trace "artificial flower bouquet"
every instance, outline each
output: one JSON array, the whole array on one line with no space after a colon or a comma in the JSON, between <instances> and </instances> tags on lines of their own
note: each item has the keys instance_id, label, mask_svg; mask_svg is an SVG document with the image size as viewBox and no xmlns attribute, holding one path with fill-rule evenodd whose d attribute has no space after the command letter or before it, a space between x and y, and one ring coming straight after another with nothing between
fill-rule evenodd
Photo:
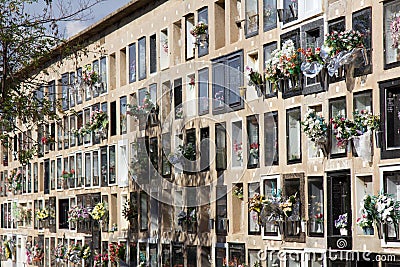
<instances>
[{"instance_id":1,"label":"artificial flower bouquet","mask_svg":"<svg viewBox=\"0 0 400 267\"><path fill-rule=\"evenodd\" d=\"M90 217L90 211L88 208L79 206L74 206L70 208L68 212L68 221L71 222L82 222L88 220Z\"/></svg>"},{"instance_id":2,"label":"artificial flower bouquet","mask_svg":"<svg viewBox=\"0 0 400 267\"><path fill-rule=\"evenodd\" d=\"M307 137L311 139L311 141L316 142L326 141L327 135L328 126L323 116L318 114L313 109L309 109L306 114L303 121L301 123L303 126L303 130Z\"/></svg>"},{"instance_id":3,"label":"artificial flower bouquet","mask_svg":"<svg viewBox=\"0 0 400 267\"><path fill-rule=\"evenodd\" d=\"M333 118L331 118L331 122L333 126L334 132L335 137L337 141L337 146L341 148L345 148L348 142L354 134L355 129L355 125L353 121L350 120L339 114Z\"/></svg>"},{"instance_id":4,"label":"artificial flower bouquet","mask_svg":"<svg viewBox=\"0 0 400 267\"><path fill-rule=\"evenodd\" d=\"M157 106L151 101L151 97L150 92L146 92L145 96L141 104L142 105L131 104L127 104L128 109L127 114L128 115L134 116L137 120L140 116L141 115L146 115L152 111Z\"/></svg>"},{"instance_id":5,"label":"artificial flower bouquet","mask_svg":"<svg viewBox=\"0 0 400 267\"><path fill-rule=\"evenodd\" d=\"M92 218L95 220L99 221L104 219L105 218L108 211L106 203L102 202L100 202L95 205L91 213L90 213Z\"/></svg>"},{"instance_id":6,"label":"artificial flower bouquet","mask_svg":"<svg viewBox=\"0 0 400 267\"><path fill-rule=\"evenodd\" d=\"M246 65L245 72L249 78L249 85L253 85L256 86L264 84L262 75L258 72L253 70L251 67L247 66Z\"/></svg>"},{"instance_id":7,"label":"artificial flower bouquet","mask_svg":"<svg viewBox=\"0 0 400 267\"><path fill-rule=\"evenodd\" d=\"M311 63L312 62L318 62L318 63L323 65L325 62L321 55L321 48L319 47L313 48L309 47L305 49L299 47L298 52L299 52L303 55L306 61L307 62Z\"/></svg>"},{"instance_id":8,"label":"artificial flower bouquet","mask_svg":"<svg viewBox=\"0 0 400 267\"><path fill-rule=\"evenodd\" d=\"M364 41L365 35L362 33L358 31L352 30L349 30L345 31L340 31L342 32L334 31L326 35L325 45L330 48L330 56L334 56L343 51L349 51L355 48L363 48L364 46Z\"/></svg>"},{"instance_id":9,"label":"artificial flower bouquet","mask_svg":"<svg viewBox=\"0 0 400 267\"><path fill-rule=\"evenodd\" d=\"M203 22L199 22L198 24L193 27L190 31L190 34L195 37L197 37L202 34L206 34L207 33L208 25Z\"/></svg>"},{"instance_id":10,"label":"artificial flower bouquet","mask_svg":"<svg viewBox=\"0 0 400 267\"><path fill-rule=\"evenodd\" d=\"M347 213L339 215L338 219L336 220L335 220L334 224L337 229L347 228L348 222L348 214Z\"/></svg>"},{"instance_id":11,"label":"artificial flower bouquet","mask_svg":"<svg viewBox=\"0 0 400 267\"><path fill-rule=\"evenodd\" d=\"M84 67L83 72L83 80L85 84L89 86L93 85L99 81L99 76L97 72L93 70L91 65L88 65Z\"/></svg>"}]
</instances>

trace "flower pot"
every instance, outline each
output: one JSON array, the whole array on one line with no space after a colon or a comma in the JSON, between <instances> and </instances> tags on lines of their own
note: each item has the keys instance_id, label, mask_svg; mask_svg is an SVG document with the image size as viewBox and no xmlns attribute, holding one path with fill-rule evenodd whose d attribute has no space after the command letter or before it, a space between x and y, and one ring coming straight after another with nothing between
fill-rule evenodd
<instances>
[{"instance_id":1,"label":"flower pot","mask_svg":"<svg viewBox=\"0 0 400 267\"><path fill-rule=\"evenodd\" d=\"M375 132L375 142L376 148L380 148L382 147L383 131L377 130Z\"/></svg>"},{"instance_id":2,"label":"flower pot","mask_svg":"<svg viewBox=\"0 0 400 267\"><path fill-rule=\"evenodd\" d=\"M384 224L382 223L378 223L380 222L376 223L377 233L378 231L378 237L379 239L383 239Z\"/></svg>"},{"instance_id":3,"label":"flower pot","mask_svg":"<svg viewBox=\"0 0 400 267\"><path fill-rule=\"evenodd\" d=\"M365 227L361 228L363 229L363 234L366 235L374 235L374 229L371 225L371 227Z\"/></svg>"},{"instance_id":4,"label":"flower pot","mask_svg":"<svg viewBox=\"0 0 400 267\"><path fill-rule=\"evenodd\" d=\"M345 228L340 228L340 235L343 236L347 236L348 234L348 230Z\"/></svg>"}]
</instances>

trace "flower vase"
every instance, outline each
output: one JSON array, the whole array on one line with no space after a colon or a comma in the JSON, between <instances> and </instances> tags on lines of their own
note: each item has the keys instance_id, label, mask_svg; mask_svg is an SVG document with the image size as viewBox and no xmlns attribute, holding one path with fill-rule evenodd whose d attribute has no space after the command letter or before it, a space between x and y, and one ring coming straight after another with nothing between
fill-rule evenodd
<instances>
[{"instance_id":1,"label":"flower vase","mask_svg":"<svg viewBox=\"0 0 400 267\"><path fill-rule=\"evenodd\" d=\"M326 149L327 145L326 147L327 142L327 138L326 137L323 137L319 138L319 139L315 141L316 145L316 147L322 151L325 158L326 157L328 156L327 147Z\"/></svg>"},{"instance_id":2,"label":"flower vase","mask_svg":"<svg viewBox=\"0 0 400 267\"><path fill-rule=\"evenodd\" d=\"M264 93L264 84L256 84L255 87L258 97L262 97Z\"/></svg>"},{"instance_id":3,"label":"flower vase","mask_svg":"<svg viewBox=\"0 0 400 267\"><path fill-rule=\"evenodd\" d=\"M378 237L379 239L383 239L383 235L384 227L383 228L384 224L383 223L377 222L376 225L377 230L378 234Z\"/></svg>"},{"instance_id":4,"label":"flower vase","mask_svg":"<svg viewBox=\"0 0 400 267\"><path fill-rule=\"evenodd\" d=\"M383 131L377 130L375 130L375 142L376 148L381 148L382 146L382 141Z\"/></svg>"},{"instance_id":5,"label":"flower vase","mask_svg":"<svg viewBox=\"0 0 400 267\"><path fill-rule=\"evenodd\" d=\"M357 153L357 155L363 159L363 161L367 162L371 162L371 146L372 148L371 139L371 131L369 131L358 137L354 137L353 140L354 147Z\"/></svg>"},{"instance_id":6,"label":"flower vase","mask_svg":"<svg viewBox=\"0 0 400 267\"><path fill-rule=\"evenodd\" d=\"M306 232L306 228L307 222L304 220L302 220L301 223L301 232L305 233Z\"/></svg>"},{"instance_id":7,"label":"flower vase","mask_svg":"<svg viewBox=\"0 0 400 267\"><path fill-rule=\"evenodd\" d=\"M374 228L372 227L364 227L362 228L363 230L363 234L366 235L374 235Z\"/></svg>"},{"instance_id":8,"label":"flower vase","mask_svg":"<svg viewBox=\"0 0 400 267\"><path fill-rule=\"evenodd\" d=\"M249 156L249 165L257 165L258 163L258 158L254 156L251 154Z\"/></svg>"},{"instance_id":9,"label":"flower vase","mask_svg":"<svg viewBox=\"0 0 400 267\"><path fill-rule=\"evenodd\" d=\"M270 232L276 232L277 230L277 225L275 223L271 223L270 226Z\"/></svg>"},{"instance_id":10,"label":"flower vase","mask_svg":"<svg viewBox=\"0 0 400 267\"><path fill-rule=\"evenodd\" d=\"M348 230L345 228L340 228L340 235L343 236L347 236L348 234Z\"/></svg>"},{"instance_id":11,"label":"flower vase","mask_svg":"<svg viewBox=\"0 0 400 267\"><path fill-rule=\"evenodd\" d=\"M282 221L278 221L278 227L280 235L283 235L284 233L284 222Z\"/></svg>"},{"instance_id":12,"label":"flower vase","mask_svg":"<svg viewBox=\"0 0 400 267\"><path fill-rule=\"evenodd\" d=\"M323 233L323 224L320 222L316 222L317 228L315 232L318 233Z\"/></svg>"},{"instance_id":13,"label":"flower vase","mask_svg":"<svg viewBox=\"0 0 400 267\"><path fill-rule=\"evenodd\" d=\"M207 44L208 40L207 41L208 37L206 33L202 33L204 34L200 34L195 38L197 39L197 43L202 47L203 47Z\"/></svg>"}]
</instances>

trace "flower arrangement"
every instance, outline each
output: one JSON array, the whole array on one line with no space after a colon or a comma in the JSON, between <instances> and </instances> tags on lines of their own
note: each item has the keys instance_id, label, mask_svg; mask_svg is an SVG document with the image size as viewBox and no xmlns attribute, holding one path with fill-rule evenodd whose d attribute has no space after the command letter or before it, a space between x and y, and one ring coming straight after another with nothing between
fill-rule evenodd
<instances>
[{"instance_id":1,"label":"flower arrangement","mask_svg":"<svg viewBox=\"0 0 400 267\"><path fill-rule=\"evenodd\" d=\"M273 222L282 221L283 219L283 212L280 206L282 202L281 191L282 190L277 190L276 192L274 189L272 195L268 196L264 202L263 200L263 207L260 215L260 219L263 224L267 222Z\"/></svg>"},{"instance_id":2,"label":"flower arrangement","mask_svg":"<svg viewBox=\"0 0 400 267\"><path fill-rule=\"evenodd\" d=\"M130 201L126 201L123 207L122 212L123 216L127 221L131 221L131 220L135 219L138 213L137 212L137 206L135 205Z\"/></svg>"},{"instance_id":3,"label":"flower arrangement","mask_svg":"<svg viewBox=\"0 0 400 267\"><path fill-rule=\"evenodd\" d=\"M301 71L300 68L300 62L298 54L296 48L295 50L294 44L292 40L288 40L283 43L282 49L275 49L271 54L271 58L265 62L265 76L266 80L267 80L273 84L277 85L280 79L287 78L299 75Z\"/></svg>"},{"instance_id":4,"label":"flower arrangement","mask_svg":"<svg viewBox=\"0 0 400 267\"><path fill-rule=\"evenodd\" d=\"M265 196L258 194L260 193L255 193L253 197L248 199L250 200L248 201L249 205L249 211L254 211L258 213L260 213L262 209L263 205L263 204L265 201Z\"/></svg>"},{"instance_id":5,"label":"flower arrangement","mask_svg":"<svg viewBox=\"0 0 400 267\"><path fill-rule=\"evenodd\" d=\"M60 243L59 242L54 251L56 262L60 262L64 261L65 256L67 251L66 252L66 248L64 244Z\"/></svg>"},{"instance_id":6,"label":"flower arrangement","mask_svg":"<svg viewBox=\"0 0 400 267\"><path fill-rule=\"evenodd\" d=\"M249 78L249 85L255 85L253 86L262 85L264 83L263 80L263 78L261 74L253 70L251 67L247 66L246 65L245 71Z\"/></svg>"},{"instance_id":7,"label":"flower arrangement","mask_svg":"<svg viewBox=\"0 0 400 267\"><path fill-rule=\"evenodd\" d=\"M108 264L109 258L107 253L103 253L105 254L97 254L95 255L93 261L94 259L94 266L97 267L104 267L108 266Z\"/></svg>"},{"instance_id":8,"label":"flower arrangement","mask_svg":"<svg viewBox=\"0 0 400 267\"><path fill-rule=\"evenodd\" d=\"M311 139L311 141L316 142L323 140L326 140L327 136L328 125L327 124L322 116L317 114L314 109L309 109L305 115L304 119L301 123L303 126L303 130L307 137Z\"/></svg>"},{"instance_id":9,"label":"flower arrangement","mask_svg":"<svg viewBox=\"0 0 400 267\"><path fill-rule=\"evenodd\" d=\"M125 254L126 248L124 244L115 244L111 243L110 245L109 243L109 250L110 254L109 255L109 259L111 262L112 263L118 263L120 259L123 260L125 259Z\"/></svg>"},{"instance_id":10,"label":"flower arrangement","mask_svg":"<svg viewBox=\"0 0 400 267\"><path fill-rule=\"evenodd\" d=\"M305 58L306 62L317 62L321 64L324 64L324 61L322 57L321 56L321 49L320 47L316 47L313 52L313 48L310 47L305 49L301 48L298 49L298 52L301 52Z\"/></svg>"},{"instance_id":11,"label":"flower arrangement","mask_svg":"<svg viewBox=\"0 0 400 267\"><path fill-rule=\"evenodd\" d=\"M317 213L319 214L314 215L314 218L317 223L323 223L323 214L321 213Z\"/></svg>"},{"instance_id":12,"label":"flower arrangement","mask_svg":"<svg viewBox=\"0 0 400 267\"><path fill-rule=\"evenodd\" d=\"M89 219L90 217L90 212L88 208L79 206L73 206L75 207L71 207L68 212L68 221L71 222L81 222Z\"/></svg>"},{"instance_id":13,"label":"flower arrangement","mask_svg":"<svg viewBox=\"0 0 400 267\"><path fill-rule=\"evenodd\" d=\"M377 197L366 194L363 198L363 199L360 204L361 206L360 213L361 211L361 215L362 216L357 219L357 226L358 224L361 228L368 227L372 227L373 222L376 217L375 202L376 198Z\"/></svg>"},{"instance_id":14,"label":"flower arrangement","mask_svg":"<svg viewBox=\"0 0 400 267\"><path fill-rule=\"evenodd\" d=\"M90 214L93 219L97 221L99 221L105 218L106 214L108 213L107 204L103 202L100 202L95 205L91 213Z\"/></svg>"},{"instance_id":15,"label":"flower arrangement","mask_svg":"<svg viewBox=\"0 0 400 267\"><path fill-rule=\"evenodd\" d=\"M89 245L86 244L82 247L80 257L85 260L89 259L91 256L91 250Z\"/></svg>"},{"instance_id":16,"label":"flower arrangement","mask_svg":"<svg viewBox=\"0 0 400 267\"><path fill-rule=\"evenodd\" d=\"M168 39L165 39L162 44L162 47L165 53L168 53L168 47L169 49L168 44Z\"/></svg>"},{"instance_id":17,"label":"flower arrangement","mask_svg":"<svg viewBox=\"0 0 400 267\"><path fill-rule=\"evenodd\" d=\"M25 249L26 252L24 253L26 254L27 262L28 264L32 264L32 259L33 255L32 254L30 242L27 242Z\"/></svg>"},{"instance_id":18,"label":"flower arrangement","mask_svg":"<svg viewBox=\"0 0 400 267\"><path fill-rule=\"evenodd\" d=\"M330 53L330 56L334 56L343 51L347 51L351 50L355 48L359 48L364 47L364 34L363 34L358 31L350 30L346 30L348 31L337 32L339 31L334 31L330 33L326 34L326 36L325 45L331 49Z\"/></svg>"},{"instance_id":19,"label":"flower arrangement","mask_svg":"<svg viewBox=\"0 0 400 267\"><path fill-rule=\"evenodd\" d=\"M235 186L234 190L233 191L233 195L239 199L241 199L242 200L244 195L243 194L243 186Z\"/></svg>"},{"instance_id":20,"label":"flower arrangement","mask_svg":"<svg viewBox=\"0 0 400 267\"><path fill-rule=\"evenodd\" d=\"M400 18L399 14L396 14L392 19L390 26L391 32L392 44L392 48L397 49L395 48L399 49L400 47L399 40L400 42Z\"/></svg>"},{"instance_id":21,"label":"flower arrangement","mask_svg":"<svg viewBox=\"0 0 400 267\"><path fill-rule=\"evenodd\" d=\"M342 228L346 228L348 224L348 215L346 212L345 214L339 215L339 217L334 223L336 228L340 229Z\"/></svg>"},{"instance_id":22,"label":"flower arrangement","mask_svg":"<svg viewBox=\"0 0 400 267\"><path fill-rule=\"evenodd\" d=\"M180 153L183 157L187 159L187 160L194 161L196 160L196 149L194 144L192 143L188 143L184 145L179 145L177 151L178 149L178 153Z\"/></svg>"},{"instance_id":23,"label":"flower arrangement","mask_svg":"<svg viewBox=\"0 0 400 267\"><path fill-rule=\"evenodd\" d=\"M11 192L15 192L22 189L22 172L19 168L18 170L13 170L8 178L8 190Z\"/></svg>"},{"instance_id":24,"label":"flower arrangement","mask_svg":"<svg viewBox=\"0 0 400 267\"><path fill-rule=\"evenodd\" d=\"M108 125L108 117L107 113L106 113L101 110L97 110L92 111L90 115L89 124L88 122L87 127L92 131L93 131L101 129L106 129Z\"/></svg>"},{"instance_id":25,"label":"flower arrangement","mask_svg":"<svg viewBox=\"0 0 400 267\"><path fill-rule=\"evenodd\" d=\"M92 111L90 114L89 122L88 122L83 126L76 130L73 130L73 134L76 136L81 136L92 133L93 132L104 133L104 130L108 128L107 127L109 122L107 113L106 113L101 110L97 110Z\"/></svg>"},{"instance_id":26,"label":"flower arrangement","mask_svg":"<svg viewBox=\"0 0 400 267\"><path fill-rule=\"evenodd\" d=\"M237 143L236 139L233 145L233 150L236 155L237 161L243 161L243 154L242 141L241 143Z\"/></svg>"},{"instance_id":27,"label":"flower arrangement","mask_svg":"<svg viewBox=\"0 0 400 267\"><path fill-rule=\"evenodd\" d=\"M400 218L400 201L394 199L391 195L384 193L380 193L379 195L374 197L373 203L375 203L376 214L376 218L375 218L378 222L390 224L391 223L396 223Z\"/></svg>"},{"instance_id":28,"label":"flower arrangement","mask_svg":"<svg viewBox=\"0 0 400 267\"><path fill-rule=\"evenodd\" d=\"M333 118L331 118L331 122L333 126L334 132L335 137L337 141L337 146L341 148L345 148L348 142L353 135L354 123L354 122L348 119L343 117L343 116L339 114Z\"/></svg>"},{"instance_id":29,"label":"flower arrangement","mask_svg":"<svg viewBox=\"0 0 400 267\"><path fill-rule=\"evenodd\" d=\"M133 116L137 119L140 115L145 115L149 113L154 109L156 108L156 105L151 101L151 97L150 92L146 92L145 97L143 100L142 105L131 104L127 104L128 110L125 114Z\"/></svg>"},{"instance_id":30,"label":"flower arrangement","mask_svg":"<svg viewBox=\"0 0 400 267\"><path fill-rule=\"evenodd\" d=\"M199 22L198 24L193 27L190 31L190 34L195 37L197 37L202 34L206 34L207 33L208 25L203 22Z\"/></svg>"},{"instance_id":31,"label":"flower arrangement","mask_svg":"<svg viewBox=\"0 0 400 267\"><path fill-rule=\"evenodd\" d=\"M32 209L30 208L25 207L21 207L19 210L19 218L21 221L30 222L32 219Z\"/></svg>"},{"instance_id":32,"label":"flower arrangement","mask_svg":"<svg viewBox=\"0 0 400 267\"><path fill-rule=\"evenodd\" d=\"M75 172L75 170L73 169L71 169L70 172L69 172L65 170L62 171L62 176L64 179L71 178L74 176Z\"/></svg>"},{"instance_id":33,"label":"flower arrangement","mask_svg":"<svg viewBox=\"0 0 400 267\"><path fill-rule=\"evenodd\" d=\"M43 248L41 248L37 243L33 248L32 261L37 263L41 262L44 257L44 253Z\"/></svg>"},{"instance_id":34,"label":"flower arrangement","mask_svg":"<svg viewBox=\"0 0 400 267\"><path fill-rule=\"evenodd\" d=\"M7 240L3 242L4 251L4 255L6 259L12 259L12 252L11 247L13 246L13 242L9 241L11 240Z\"/></svg>"},{"instance_id":35,"label":"flower arrangement","mask_svg":"<svg viewBox=\"0 0 400 267\"><path fill-rule=\"evenodd\" d=\"M88 65L84 67L82 75L83 75L83 79L84 83L88 85L89 86L93 85L99 81L99 77L98 73L93 70L91 65Z\"/></svg>"},{"instance_id":36,"label":"flower arrangement","mask_svg":"<svg viewBox=\"0 0 400 267\"><path fill-rule=\"evenodd\" d=\"M145 267L146 265L146 257L144 252L140 251L139 254L139 266L141 267Z\"/></svg>"},{"instance_id":37,"label":"flower arrangement","mask_svg":"<svg viewBox=\"0 0 400 267\"><path fill-rule=\"evenodd\" d=\"M55 141L54 137L50 136L44 136L41 138L41 142L43 145L55 143Z\"/></svg>"},{"instance_id":38,"label":"flower arrangement","mask_svg":"<svg viewBox=\"0 0 400 267\"><path fill-rule=\"evenodd\" d=\"M256 159L260 158L259 157L259 144L257 143L254 143L250 144L250 147L249 152L252 157Z\"/></svg>"},{"instance_id":39,"label":"flower arrangement","mask_svg":"<svg viewBox=\"0 0 400 267\"><path fill-rule=\"evenodd\" d=\"M76 264L80 263L82 259L81 260L80 254L81 256L81 248L78 244L74 243L74 244L69 245L65 256L68 261L73 263Z\"/></svg>"},{"instance_id":40,"label":"flower arrangement","mask_svg":"<svg viewBox=\"0 0 400 267\"><path fill-rule=\"evenodd\" d=\"M366 110L361 110L360 112L356 110L353 114L355 127L355 135L362 135L366 132L375 130L380 128L380 116L378 115L374 115Z\"/></svg>"},{"instance_id":41,"label":"flower arrangement","mask_svg":"<svg viewBox=\"0 0 400 267\"><path fill-rule=\"evenodd\" d=\"M286 200L281 202L279 206L281 209L283 213L286 217L290 217L291 216L293 212L295 207L294 206L297 201L297 192L293 195L289 196Z\"/></svg>"},{"instance_id":42,"label":"flower arrangement","mask_svg":"<svg viewBox=\"0 0 400 267\"><path fill-rule=\"evenodd\" d=\"M358 218L357 219L356 223L358 223L356 224L362 228L371 227L372 227L373 221L374 220L369 219L367 215L366 214L362 214L362 216Z\"/></svg>"},{"instance_id":43,"label":"flower arrangement","mask_svg":"<svg viewBox=\"0 0 400 267\"><path fill-rule=\"evenodd\" d=\"M196 77L192 76L190 78L189 84L191 87L195 86L195 78Z\"/></svg>"},{"instance_id":44,"label":"flower arrangement","mask_svg":"<svg viewBox=\"0 0 400 267\"><path fill-rule=\"evenodd\" d=\"M36 218L39 220L44 220L48 218L49 216L49 210L45 208L41 208L43 209L38 209L36 212Z\"/></svg>"}]
</instances>

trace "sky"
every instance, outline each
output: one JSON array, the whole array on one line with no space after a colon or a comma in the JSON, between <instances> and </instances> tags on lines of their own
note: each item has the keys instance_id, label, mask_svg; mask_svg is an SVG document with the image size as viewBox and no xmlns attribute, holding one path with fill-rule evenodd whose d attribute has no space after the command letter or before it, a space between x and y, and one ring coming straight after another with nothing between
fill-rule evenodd
<instances>
[{"instance_id":1,"label":"sky","mask_svg":"<svg viewBox=\"0 0 400 267\"><path fill-rule=\"evenodd\" d=\"M130 0L104 0L92 7L91 14L87 16L84 20L65 22L60 25L59 31L65 33L66 38L70 37L74 35L100 20L119 8L130 2ZM39 3L27 8L34 13L42 11L44 7L44 1L37 2ZM59 2L63 2L63 0L53 1L53 9L56 13L58 9L57 6ZM70 0L65 2L77 3L79 1L96 1L94 0Z\"/></svg>"},{"instance_id":2,"label":"sky","mask_svg":"<svg viewBox=\"0 0 400 267\"><path fill-rule=\"evenodd\" d=\"M66 33L67 37L73 36L74 35L84 29L95 23L105 17L109 14L121 7L130 2L129 0L107 0L104 2L100 3L96 5L92 8L92 18L88 20L82 21L67 22L65 26L66 30Z\"/></svg>"}]
</instances>

